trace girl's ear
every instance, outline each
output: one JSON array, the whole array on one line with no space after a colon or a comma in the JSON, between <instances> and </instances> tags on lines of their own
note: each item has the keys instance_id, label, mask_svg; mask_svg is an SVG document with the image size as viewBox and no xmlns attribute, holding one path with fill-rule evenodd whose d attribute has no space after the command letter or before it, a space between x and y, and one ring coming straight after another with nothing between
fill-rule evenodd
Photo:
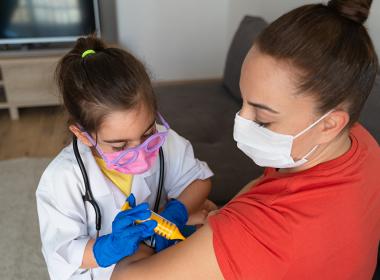
<instances>
[{"instance_id":1,"label":"girl's ear","mask_svg":"<svg viewBox=\"0 0 380 280\"><path fill-rule=\"evenodd\" d=\"M79 140L80 141L85 145L89 147L91 147L93 146L86 136L84 134L76 125L71 125L70 124L69 129Z\"/></svg>"}]
</instances>

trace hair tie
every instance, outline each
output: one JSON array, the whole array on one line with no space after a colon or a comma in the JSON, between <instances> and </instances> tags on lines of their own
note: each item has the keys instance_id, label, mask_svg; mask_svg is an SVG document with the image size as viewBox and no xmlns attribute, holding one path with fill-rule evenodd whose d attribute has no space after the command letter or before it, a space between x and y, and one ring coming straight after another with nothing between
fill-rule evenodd
<instances>
[{"instance_id":1,"label":"hair tie","mask_svg":"<svg viewBox=\"0 0 380 280\"><path fill-rule=\"evenodd\" d=\"M95 50L89 49L85 51L84 51L81 56L83 58L84 58L88 55L90 54L94 54L97 52L93 51Z\"/></svg>"}]
</instances>

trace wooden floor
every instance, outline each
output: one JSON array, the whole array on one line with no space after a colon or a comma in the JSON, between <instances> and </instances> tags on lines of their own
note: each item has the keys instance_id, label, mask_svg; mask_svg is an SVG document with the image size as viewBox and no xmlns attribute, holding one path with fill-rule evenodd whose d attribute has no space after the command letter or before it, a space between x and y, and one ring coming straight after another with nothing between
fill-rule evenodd
<instances>
[{"instance_id":1,"label":"wooden floor","mask_svg":"<svg viewBox=\"0 0 380 280\"><path fill-rule=\"evenodd\" d=\"M37 108L20 109L20 120L16 121L10 120L8 110L0 110L0 160L22 157L53 157L65 146L70 142L70 135L68 131L66 118L62 108L58 107L39 107Z\"/></svg>"}]
</instances>

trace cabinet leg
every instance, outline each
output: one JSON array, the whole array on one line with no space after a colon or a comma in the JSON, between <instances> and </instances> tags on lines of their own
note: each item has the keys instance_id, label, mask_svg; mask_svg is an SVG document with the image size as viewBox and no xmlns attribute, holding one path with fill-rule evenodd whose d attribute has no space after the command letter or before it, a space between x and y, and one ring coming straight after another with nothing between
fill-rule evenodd
<instances>
[{"instance_id":1,"label":"cabinet leg","mask_svg":"<svg viewBox=\"0 0 380 280\"><path fill-rule=\"evenodd\" d=\"M9 110L11 120L19 120L19 112L17 107L10 107Z\"/></svg>"}]
</instances>

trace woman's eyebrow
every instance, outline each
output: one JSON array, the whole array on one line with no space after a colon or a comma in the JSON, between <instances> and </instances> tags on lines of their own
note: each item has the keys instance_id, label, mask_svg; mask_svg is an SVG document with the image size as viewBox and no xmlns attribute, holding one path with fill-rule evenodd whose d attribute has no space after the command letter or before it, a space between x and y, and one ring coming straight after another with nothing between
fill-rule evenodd
<instances>
[{"instance_id":1,"label":"woman's eyebrow","mask_svg":"<svg viewBox=\"0 0 380 280\"><path fill-rule=\"evenodd\" d=\"M103 140L103 142L112 144L113 143L119 143L132 141L129 139L116 139L114 140ZM146 133L152 128L156 121L155 118L154 120L145 131L144 131L142 136Z\"/></svg>"},{"instance_id":2,"label":"woman's eyebrow","mask_svg":"<svg viewBox=\"0 0 380 280\"><path fill-rule=\"evenodd\" d=\"M250 101L247 102L247 103L252 106L256 108L257 108L261 109L266 110L275 114L279 114L279 112L263 104L255 103L254 103Z\"/></svg>"}]
</instances>

